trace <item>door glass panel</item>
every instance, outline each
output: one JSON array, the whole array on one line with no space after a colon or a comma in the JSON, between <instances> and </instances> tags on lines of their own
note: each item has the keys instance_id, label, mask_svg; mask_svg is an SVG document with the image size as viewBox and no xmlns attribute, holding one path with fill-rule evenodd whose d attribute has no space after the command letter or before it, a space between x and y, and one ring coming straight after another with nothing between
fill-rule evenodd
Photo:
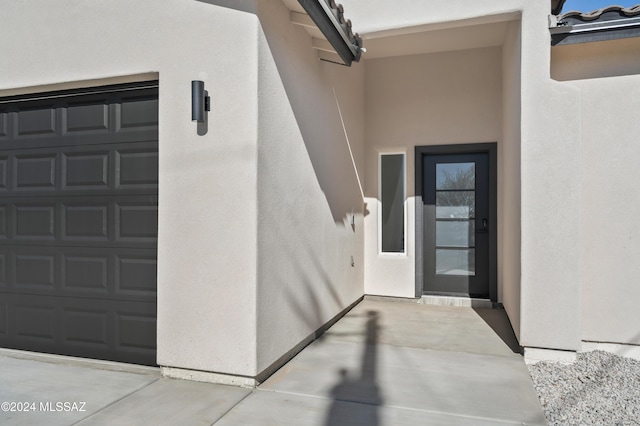
<instances>
[{"instance_id":1,"label":"door glass panel","mask_svg":"<svg viewBox=\"0 0 640 426\"><path fill-rule=\"evenodd\" d=\"M436 275L442 275L475 276L475 249L436 249Z\"/></svg>"},{"instance_id":2,"label":"door glass panel","mask_svg":"<svg viewBox=\"0 0 640 426\"><path fill-rule=\"evenodd\" d=\"M475 218L475 191L440 191L436 193L436 218Z\"/></svg>"},{"instance_id":3,"label":"door glass panel","mask_svg":"<svg viewBox=\"0 0 640 426\"><path fill-rule=\"evenodd\" d=\"M448 190L455 189L459 190L464 189L475 189L475 162L469 162L467 163L440 163L436 164L436 190Z\"/></svg>"},{"instance_id":4,"label":"door glass panel","mask_svg":"<svg viewBox=\"0 0 640 426\"><path fill-rule=\"evenodd\" d=\"M436 246L441 247L475 247L475 220L465 221L448 221L438 220L436 223Z\"/></svg>"}]
</instances>

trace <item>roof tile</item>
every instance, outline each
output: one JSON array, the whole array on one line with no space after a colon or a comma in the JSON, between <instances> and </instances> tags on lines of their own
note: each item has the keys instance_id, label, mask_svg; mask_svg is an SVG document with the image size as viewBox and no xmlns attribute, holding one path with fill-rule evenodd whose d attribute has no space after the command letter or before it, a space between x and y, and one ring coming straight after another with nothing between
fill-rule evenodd
<instances>
[{"instance_id":1,"label":"roof tile","mask_svg":"<svg viewBox=\"0 0 640 426\"><path fill-rule=\"evenodd\" d=\"M640 4L627 8L614 5L599 9L590 12L570 11L557 16L559 21L565 21L569 20L573 22L589 22L598 20L603 21L628 17L632 17L640 15Z\"/></svg>"}]
</instances>

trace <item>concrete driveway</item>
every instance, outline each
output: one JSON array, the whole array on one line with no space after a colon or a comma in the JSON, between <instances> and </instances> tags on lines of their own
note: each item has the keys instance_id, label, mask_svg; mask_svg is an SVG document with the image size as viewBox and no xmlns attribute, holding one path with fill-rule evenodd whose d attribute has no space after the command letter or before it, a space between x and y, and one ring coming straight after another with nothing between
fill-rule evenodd
<instances>
[{"instance_id":1,"label":"concrete driveway","mask_svg":"<svg viewBox=\"0 0 640 426\"><path fill-rule=\"evenodd\" d=\"M4 350L0 351L0 402L4 402L0 416L0 424L21 425L45 424L50 425L261 425L446 425L547 424L522 357L516 352L517 344L502 310L436 306L375 298L364 300L325 333L255 390L162 378L156 369Z\"/></svg>"}]
</instances>

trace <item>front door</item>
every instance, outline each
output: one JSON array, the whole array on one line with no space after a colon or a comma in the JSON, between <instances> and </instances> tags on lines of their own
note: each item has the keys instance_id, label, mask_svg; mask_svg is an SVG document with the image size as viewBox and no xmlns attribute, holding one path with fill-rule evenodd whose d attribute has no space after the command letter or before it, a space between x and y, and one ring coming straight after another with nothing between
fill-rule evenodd
<instances>
[{"instance_id":1,"label":"front door","mask_svg":"<svg viewBox=\"0 0 640 426\"><path fill-rule=\"evenodd\" d=\"M491 270L496 261L492 254L495 238L495 206L491 206L494 199L491 193L490 152L466 152L455 153L455 147L452 147L453 153L429 153L421 155L422 182L422 240L423 292L427 294L462 296L494 299L494 278ZM466 145L460 150L468 151L470 146Z\"/></svg>"}]
</instances>

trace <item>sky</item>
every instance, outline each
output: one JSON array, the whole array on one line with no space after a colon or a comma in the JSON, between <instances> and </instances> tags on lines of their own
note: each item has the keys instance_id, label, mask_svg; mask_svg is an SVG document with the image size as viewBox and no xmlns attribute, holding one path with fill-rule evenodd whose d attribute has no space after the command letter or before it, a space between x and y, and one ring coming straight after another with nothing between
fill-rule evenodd
<instances>
[{"instance_id":1,"label":"sky","mask_svg":"<svg viewBox=\"0 0 640 426\"><path fill-rule=\"evenodd\" d=\"M583 12L590 12L607 6L614 5L628 7L640 4L640 0L567 0L563 6L562 13L574 10L577 10Z\"/></svg>"}]
</instances>

